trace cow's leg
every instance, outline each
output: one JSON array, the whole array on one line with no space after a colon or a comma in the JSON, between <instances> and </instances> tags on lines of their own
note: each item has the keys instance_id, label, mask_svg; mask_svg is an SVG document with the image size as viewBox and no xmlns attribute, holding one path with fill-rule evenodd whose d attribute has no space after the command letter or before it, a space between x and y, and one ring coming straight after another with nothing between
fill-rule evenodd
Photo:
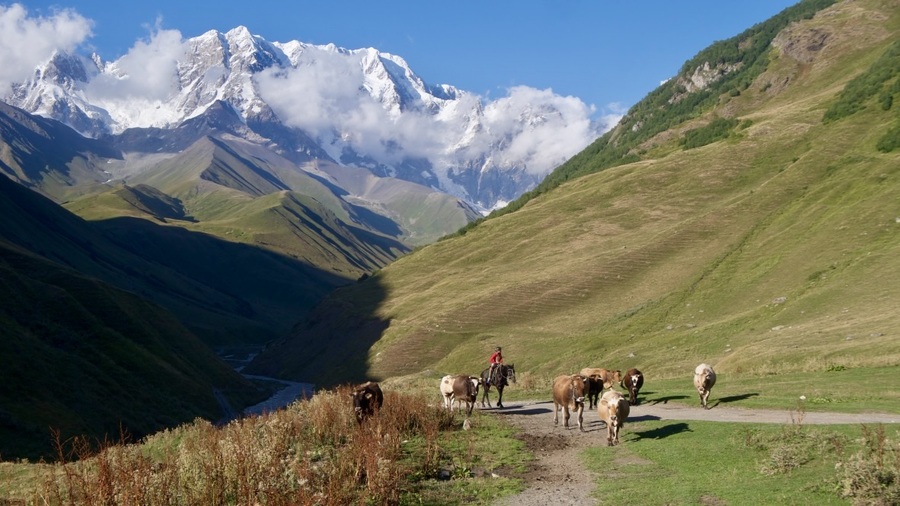
<instances>
[{"instance_id":1,"label":"cow's leg","mask_svg":"<svg viewBox=\"0 0 900 506\"><path fill-rule=\"evenodd\" d=\"M559 410L560 408L558 404L554 401L554 425L558 425L559 417Z\"/></svg>"},{"instance_id":2,"label":"cow's leg","mask_svg":"<svg viewBox=\"0 0 900 506\"><path fill-rule=\"evenodd\" d=\"M563 407L564 421L564 428L568 428L569 425L570 413L568 405L564 405Z\"/></svg>"},{"instance_id":3,"label":"cow's leg","mask_svg":"<svg viewBox=\"0 0 900 506\"><path fill-rule=\"evenodd\" d=\"M584 431L583 424L583 404L582 404L577 407L578 420L578 426L580 431L582 432Z\"/></svg>"}]
</instances>

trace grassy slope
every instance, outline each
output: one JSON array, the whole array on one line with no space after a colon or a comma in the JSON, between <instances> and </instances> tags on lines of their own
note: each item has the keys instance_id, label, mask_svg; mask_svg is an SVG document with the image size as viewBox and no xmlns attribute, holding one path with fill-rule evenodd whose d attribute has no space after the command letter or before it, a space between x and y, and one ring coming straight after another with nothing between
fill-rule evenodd
<instances>
[{"instance_id":1,"label":"grassy slope","mask_svg":"<svg viewBox=\"0 0 900 506\"><path fill-rule=\"evenodd\" d=\"M297 258L351 280L382 267L410 249L408 245L431 241L474 218L472 212L459 206L455 198L406 182L373 177L364 170L325 165L323 174L335 175L339 185L356 185L346 188L360 198L337 197L346 192L322 176L313 176L263 147L235 139L226 140L206 138L199 141L175 157L163 161L128 180L130 187L154 188L164 193L153 205L137 201L129 188L120 188L82 198L66 204L67 208L87 219L96 220L119 216L148 217L192 230L205 232L233 241L260 246ZM184 214L160 214L171 204L161 201L175 199Z\"/></svg>"},{"instance_id":2,"label":"grassy slope","mask_svg":"<svg viewBox=\"0 0 900 506\"><path fill-rule=\"evenodd\" d=\"M334 287L349 282L346 278L315 268L306 263L251 246L225 241L206 234L199 234L134 218L120 218L98 222L87 222L61 208L49 200L4 178L0 183L0 225L0 237L36 254L154 301L178 315L185 324L209 343L262 343L288 331L312 305Z\"/></svg>"},{"instance_id":3,"label":"grassy slope","mask_svg":"<svg viewBox=\"0 0 900 506\"><path fill-rule=\"evenodd\" d=\"M821 116L849 79L868 68L898 34L898 14L890 1L836 5L828 14L789 28L800 41L814 29L829 32L826 46L807 64L774 50L770 69L738 96L723 96L715 113L752 121L723 141L683 152L676 144L685 130L706 124L712 114L662 134L648 148L647 159L574 180L527 203L522 210L486 221L464 235L434 244L396 261L365 283L338 291L296 335L259 359L258 368L321 383L355 377L391 377L414 374L481 370L490 350L499 343L518 369L549 375L590 365L625 368L635 365L654 378L684 377L700 361L710 362L726 374L766 374L775 371L820 371L837 364L847 367L896 366L900 361L900 314L896 309L900 294L900 154L876 152L875 143L896 118L896 108L886 112L876 107L824 126ZM281 361L276 355L302 358Z\"/></svg>"},{"instance_id":4,"label":"grassy slope","mask_svg":"<svg viewBox=\"0 0 900 506\"><path fill-rule=\"evenodd\" d=\"M92 441L118 440L122 432L138 437L200 417L216 420L224 415L212 392L220 388L237 406L255 402L262 394L220 360L166 310L147 301L0 241L0 361L4 375L0 390L0 453L5 459L54 455L52 430L58 430L63 441L74 436L84 436Z\"/></svg>"}]
</instances>

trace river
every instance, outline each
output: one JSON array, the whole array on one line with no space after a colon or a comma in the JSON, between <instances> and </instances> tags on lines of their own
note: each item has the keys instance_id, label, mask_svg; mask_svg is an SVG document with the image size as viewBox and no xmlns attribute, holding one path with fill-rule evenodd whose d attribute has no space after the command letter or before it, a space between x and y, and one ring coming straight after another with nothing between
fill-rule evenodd
<instances>
[{"instance_id":1,"label":"river","mask_svg":"<svg viewBox=\"0 0 900 506\"><path fill-rule=\"evenodd\" d=\"M311 397L315 391L315 385L311 383L296 382L270 377L245 374L241 371L259 353L259 348L223 348L216 351L219 356L245 377L251 380L276 382L284 386L267 399L257 404L247 407L240 414L244 416L257 415L278 410L289 405L299 399ZM227 419L235 419L237 415L224 399L217 395Z\"/></svg>"}]
</instances>

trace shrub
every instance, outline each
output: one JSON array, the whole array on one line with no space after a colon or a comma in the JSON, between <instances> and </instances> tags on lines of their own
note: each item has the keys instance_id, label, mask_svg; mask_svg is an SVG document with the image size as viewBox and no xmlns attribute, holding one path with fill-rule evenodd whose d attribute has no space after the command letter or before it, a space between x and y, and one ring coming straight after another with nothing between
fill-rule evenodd
<instances>
[{"instance_id":1,"label":"shrub","mask_svg":"<svg viewBox=\"0 0 900 506\"><path fill-rule=\"evenodd\" d=\"M843 497L852 499L853 504L880 505L900 505L900 444L886 439L883 425L878 425L873 429L863 425L864 449L851 456L847 461L837 463L838 479L838 489Z\"/></svg>"},{"instance_id":2,"label":"shrub","mask_svg":"<svg viewBox=\"0 0 900 506\"><path fill-rule=\"evenodd\" d=\"M735 119L720 118L716 118L703 127L687 131L684 136L681 142L683 149L687 150L706 145L727 138L732 130L739 124L739 120Z\"/></svg>"},{"instance_id":3,"label":"shrub","mask_svg":"<svg viewBox=\"0 0 900 506\"><path fill-rule=\"evenodd\" d=\"M898 122L886 132L884 136L879 139L876 145L877 150L884 153L888 153L900 147L900 122Z\"/></svg>"}]
</instances>

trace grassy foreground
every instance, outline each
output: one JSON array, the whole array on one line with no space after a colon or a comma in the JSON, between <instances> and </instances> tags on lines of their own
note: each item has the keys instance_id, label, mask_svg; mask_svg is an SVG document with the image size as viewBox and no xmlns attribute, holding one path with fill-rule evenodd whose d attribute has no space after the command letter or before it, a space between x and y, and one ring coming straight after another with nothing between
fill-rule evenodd
<instances>
[{"instance_id":1,"label":"grassy foreground","mask_svg":"<svg viewBox=\"0 0 900 506\"><path fill-rule=\"evenodd\" d=\"M522 445L496 417L476 414L471 421L473 430L462 430L463 420L456 412L449 414L431 399L388 391L382 411L362 427L358 426L349 403L349 388L343 387L319 394L273 413L234 421L220 428L203 420L155 434L136 444L110 444L98 453L89 453L87 441L77 439L58 443L61 451L57 463L0 462L0 504L34 505L188 505L263 504L267 505L426 504L486 504L495 498L522 488L514 474L522 471L529 457Z\"/></svg>"},{"instance_id":2,"label":"grassy foreground","mask_svg":"<svg viewBox=\"0 0 900 506\"><path fill-rule=\"evenodd\" d=\"M583 455L588 467L601 475L595 495L603 499L603 504L620 504L636 497L645 505L699 504L710 505L776 504L807 505L854 504L888 505L900 502L900 430L895 426L841 426L765 425L704 422L643 421L629 425L618 447L589 448Z\"/></svg>"},{"instance_id":3,"label":"grassy foreground","mask_svg":"<svg viewBox=\"0 0 900 506\"><path fill-rule=\"evenodd\" d=\"M463 430L463 416L442 410L431 379L408 378L387 383L384 409L364 426L358 427L350 409L347 386L325 391L276 412L242 419L218 428L203 420L155 434L136 444L109 444L101 452L88 454L86 440L61 441L58 463L0 462L0 505L223 504L300 505L311 504L487 504L525 489L521 478L534 457L504 420L487 412L473 412L470 430ZM896 504L900 499L900 428L893 426L804 426L796 397L791 407L799 413L793 426L636 419L626 424L619 447L589 446L577 454L597 477L595 494L602 503L617 504L638 496L646 504ZM506 391L506 398L546 398L548 378L527 375ZM690 391L649 382L642 397L646 401L695 402ZM724 383L721 396L712 398L747 407L758 397L734 395ZM889 371L874 371L876 385L887 386ZM745 379L728 382L760 391L760 384ZM774 392L793 391L791 378L787 378ZM848 403L846 411L860 411ZM586 437L573 432L566 436Z\"/></svg>"}]
</instances>

